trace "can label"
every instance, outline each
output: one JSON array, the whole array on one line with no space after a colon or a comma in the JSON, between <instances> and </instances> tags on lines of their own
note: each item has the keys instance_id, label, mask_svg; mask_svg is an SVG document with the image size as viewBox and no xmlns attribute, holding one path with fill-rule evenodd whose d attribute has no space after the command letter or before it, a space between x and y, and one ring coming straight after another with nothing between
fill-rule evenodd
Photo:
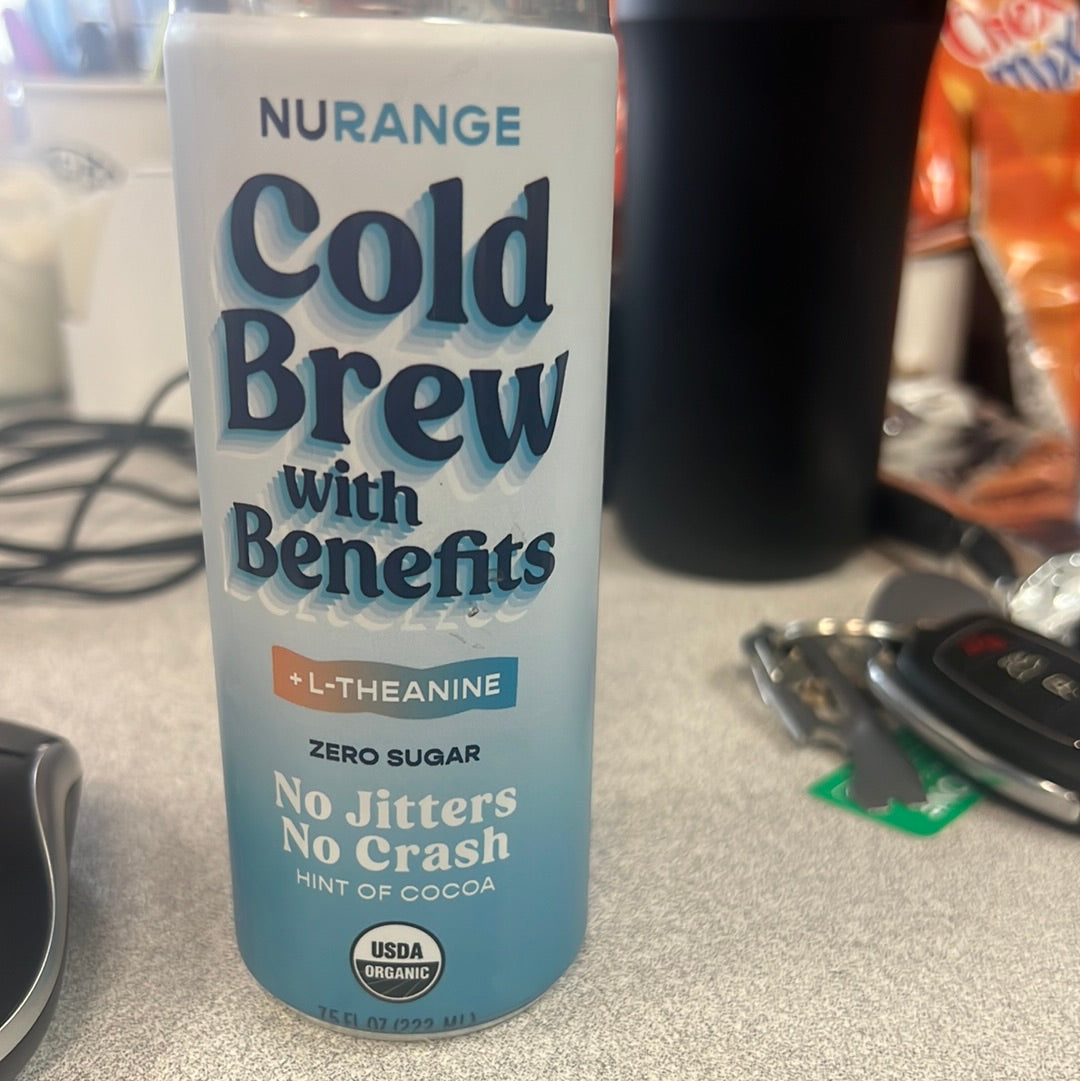
<instances>
[{"instance_id":1,"label":"can label","mask_svg":"<svg viewBox=\"0 0 1080 1081\"><path fill-rule=\"evenodd\" d=\"M608 36L564 31L382 20L181 15L171 20L166 52L185 300L239 945L252 974L275 996L317 1019L378 1035L431 1035L485 1024L527 1004L553 982L576 955L585 929L596 591L611 223L616 48Z\"/></svg>"}]
</instances>

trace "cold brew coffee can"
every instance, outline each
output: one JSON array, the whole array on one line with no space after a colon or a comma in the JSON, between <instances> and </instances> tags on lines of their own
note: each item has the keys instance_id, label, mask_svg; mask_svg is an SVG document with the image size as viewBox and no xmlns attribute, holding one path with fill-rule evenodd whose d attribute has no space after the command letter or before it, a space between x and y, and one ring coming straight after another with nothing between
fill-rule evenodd
<instances>
[{"instance_id":1,"label":"cold brew coffee can","mask_svg":"<svg viewBox=\"0 0 1080 1081\"><path fill-rule=\"evenodd\" d=\"M165 49L185 305L239 949L256 981L306 1016L372 1036L429 1037L484 1026L529 1004L558 978L576 956L585 931L606 348L611 241L616 50L602 12L584 4L514 5L514 21L483 21L497 6L480 4L474 22L457 16L454 3L402 3L400 12L282 11L180 12L170 20Z\"/></svg>"}]
</instances>

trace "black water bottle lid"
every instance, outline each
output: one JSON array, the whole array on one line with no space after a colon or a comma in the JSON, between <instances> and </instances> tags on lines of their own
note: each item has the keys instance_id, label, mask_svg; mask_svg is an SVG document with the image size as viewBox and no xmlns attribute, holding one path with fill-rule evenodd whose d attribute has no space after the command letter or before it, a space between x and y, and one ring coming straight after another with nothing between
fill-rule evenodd
<instances>
[{"instance_id":1,"label":"black water bottle lid","mask_svg":"<svg viewBox=\"0 0 1080 1081\"><path fill-rule=\"evenodd\" d=\"M928 20L940 23L944 13L944 0L615 0L615 23L647 21L755 19L765 20L778 17L863 19L874 20Z\"/></svg>"}]
</instances>

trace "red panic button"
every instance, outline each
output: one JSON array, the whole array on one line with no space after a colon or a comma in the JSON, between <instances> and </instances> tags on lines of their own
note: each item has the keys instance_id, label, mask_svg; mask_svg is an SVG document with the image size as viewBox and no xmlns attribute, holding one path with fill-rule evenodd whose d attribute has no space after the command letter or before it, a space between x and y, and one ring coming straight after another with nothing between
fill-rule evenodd
<instances>
[{"instance_id":1,"label":"red panic button","mask_svg":"<svg viewBox=\"0 0 1080 1081\"><path fill-rule=\"evenodd\" d=\"M997 653L1002 652L1009 648L1008 640L999 634L991 632L983 632L971 635L961 640L958 644L963 653L969 657L976 657L991 653Z\"/></svg>"}]
</instances>

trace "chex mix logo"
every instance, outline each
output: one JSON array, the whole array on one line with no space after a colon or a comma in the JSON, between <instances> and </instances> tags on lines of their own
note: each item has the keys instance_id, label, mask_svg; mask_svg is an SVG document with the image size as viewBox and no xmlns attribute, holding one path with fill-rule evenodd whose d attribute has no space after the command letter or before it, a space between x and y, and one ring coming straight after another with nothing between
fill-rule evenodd
<instances>
[{"instance_id":1,"label":"chex mix logo","mask_svg":"<svg viewBox=\"0 0 1080 1081\"><path fill-rule=\"evenodd\" d=\"M1080 83L1080 41L1078 37L1078 6L1070 0L1006 0L995 9L949 3L941 35L943 45L950 54L965 65L981 70L988 80L1021 89L1041 91L1074 91Z\"/></svg>"}]
</instances>

